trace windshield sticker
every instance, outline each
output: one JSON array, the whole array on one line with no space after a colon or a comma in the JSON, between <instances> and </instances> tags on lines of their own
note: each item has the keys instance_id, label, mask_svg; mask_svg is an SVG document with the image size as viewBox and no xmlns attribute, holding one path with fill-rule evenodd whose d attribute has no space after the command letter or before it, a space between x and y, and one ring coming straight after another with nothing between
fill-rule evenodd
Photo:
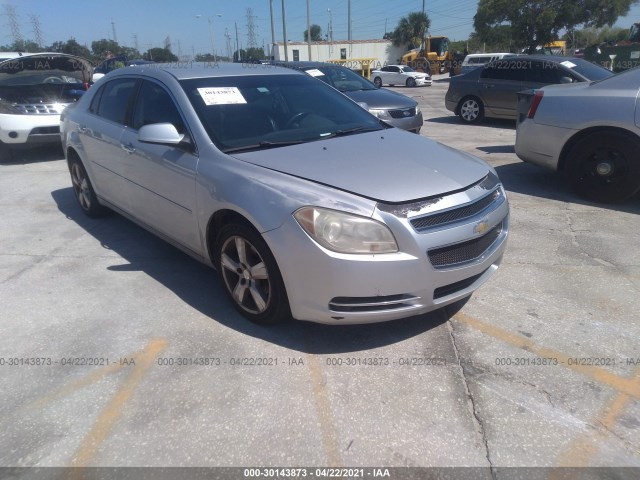
<instances>
[{"instance_id":1,"label":"windshield sticker","mask_svg":"<svg viewBox=\"0 0 640 480\"><path fill-rule=\"evenodd\" d=\"M322 76L326 75L324 73L317 69L311 69L304 72L314 77Z\"/></svg>"},{"instance_id":2,"label":"windshield sticker","mask_svg":"<svg viewBox=\"0 0 640 480\"><path fill-rule=\"evenodd\" d=\"M237 87L211 87L209 88L197 88L198 91L206 105L216 105L239 104L246 104L247 102Z\"/></svg>"},{"instance_id":3,"label":"windshield sticker","mask_svg":"<svg viewBox=\"0 0 640 480\"><path fill-rule=\"evenodd\" d=\"M640 57L640 51L632 51L630 54L630 58L633 59L639 59Z\"/></svg>"},{"instance_id":4,"label":"windshield sticker","mask_svg":"<svg viewBox=\"0 0 640 480\"><path fill-rule=\"evenodd\" d=\"M564 61L560 64L568 68L573 68L577 65L569 61Z\"/></svg>"}]
</instances>

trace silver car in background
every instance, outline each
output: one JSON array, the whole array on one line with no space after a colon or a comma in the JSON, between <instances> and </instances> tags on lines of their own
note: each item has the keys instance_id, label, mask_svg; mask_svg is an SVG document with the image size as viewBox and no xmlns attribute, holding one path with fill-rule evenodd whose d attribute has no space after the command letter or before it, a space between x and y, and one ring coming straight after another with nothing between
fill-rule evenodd
<instances>
[{"instance_id":1,"label":"silver car in background","mask_svg":"<svg viewBox=\"0 0 640 480\"><path fill-rule=\"evenodd\" d=\"M128 217L218 271L226 294L240 313L256 323L269 324L290 318L333 324L364 323L397 319L428 312L467 297L496 272L504 251L509 228L508 205L505 192L494 170L482 161L422 137L388 126L334 89L304 73L282 68L250 68L237 64L183 67L171 64L120 69L99 80L77 104L63 113L62 137L74 192L84 213L99 217L107 207Z\"/></svg>"},{"instance_id":2,"label":"silver car in background","mask_svg":"<svg viewBox=\"0 0 640 480\"><path fill-rule=\"evenodd\" d=\"M356 102L365 105L371 113L392 126L417 133L419 133L423 124L423 116L417 102L412 98L390 90L378 87L371 82L346 67L329 63L304 61L298 62L274 62L270 64L282 66L302 71L332 86Z\"/></svg>"},{"instance_id":3,"label":"silver car in background","mask_svg":"<svg viewBox=\"0 0 640 480\"><path fill-rule=\"evenodd\" d=\"M549 86L535 92L526 115L519 119L515 149L518 157L525 161L566 173L571 184L580 195L594 201L610 202L626 200L640 190L640 105L638 100L640 93L640 69L636 68L598 82L561 86Z\"/></svg>"}]
</instances>

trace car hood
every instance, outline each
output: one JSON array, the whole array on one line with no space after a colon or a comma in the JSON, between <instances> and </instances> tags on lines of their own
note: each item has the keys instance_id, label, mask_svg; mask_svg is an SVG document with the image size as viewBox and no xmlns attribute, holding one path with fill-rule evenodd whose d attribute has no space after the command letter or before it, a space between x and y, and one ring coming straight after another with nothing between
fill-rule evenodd
<instances>
[{"instance_id":1,"label":"car hood","mask_svg":"<svg viewBox=\"0 0 640 480\"><path fill-rule=\"evenodd\" d=\"M415 134L393 128L379 131L329 139L285 147L231 154L234 158L277 171L346 191L384 203L402 203L437 196L464 189L485 177L490 171L490 167L480 159Z\"/></svg>"},{"instance_id":2,"label":"car hood","mask_svg":"<svg viewBox=\"0 0 640 480\"><path fill-rule=\"evenodd\" d=\"M387 109L391 108L398 109L415 107L418 103L411 98L399 93L384 89L376 89L372 90L348 91L343 93L356 102L360 103L364 102L371 108L382 108Z\"/></svg>"},{"instance_id":3,"label":"car hood","mask_svg":"<svg viewBox=\"0 0 640 480\"><path fill-rule=\"evenodd\" d=\"M41 83L41 77L53 77L60 76L71 77L83 83L89 83L91 79L93 68L90 62L84 58L71 55L51 53L27 55L6 60L0 62L0 84L6 85L32 83Z\"/></svg>"}]
</instances>

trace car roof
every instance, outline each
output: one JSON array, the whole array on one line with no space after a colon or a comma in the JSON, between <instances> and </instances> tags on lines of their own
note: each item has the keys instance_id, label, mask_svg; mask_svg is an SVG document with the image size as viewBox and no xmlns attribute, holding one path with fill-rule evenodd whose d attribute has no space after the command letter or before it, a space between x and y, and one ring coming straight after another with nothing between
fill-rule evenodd
<instances>
[{"instance_id":1,"label":"car roof","mask_svg":"<svg viewBox=\"0 0 640 480\"><path fill-rule=\"evenodd\" d=\"M117 76L136 75L142 74L153 77L162 78L169 75L178 80L197 79L197 78L247 76L292 75L306 75L304 73L275 65L270 68L264 68L264 65L258 64L231 63L199 62L176 62L174 63L159 63L125 67L114 71L109 74L109 78L113 78Z\"/></svg>"},{"instance_id":2,"label":"car roof","mask_svg":"<svg viewBox=\"0 0 640 480\"><path fill-rule=\"evenodd\" d=\"M341 65L327 62L311 61L270 61L269 65L280 66L297 69L317 68L324 67L347 68Z\"/></svg>"}]
</instances>

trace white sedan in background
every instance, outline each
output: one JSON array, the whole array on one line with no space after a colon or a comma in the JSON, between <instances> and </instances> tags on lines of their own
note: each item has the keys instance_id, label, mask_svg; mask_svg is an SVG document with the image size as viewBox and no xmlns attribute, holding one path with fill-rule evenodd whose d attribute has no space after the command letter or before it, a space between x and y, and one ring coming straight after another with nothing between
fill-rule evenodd
<instances>
[{"instance_id":1,"label":"white sedan in background","mask_svg":"<svg viewBox=\"0 0 640 480\"><path fill-rule=\"evenodd\" d=\"M405 65L389 65L377 70L371 71L371 79L376 86L380 87L385 84L390 85L405 85L408 87L422 86L426 85L429 86L433 83L430 74L416 71L410 67Z\"/></svg>"}]
</instances>

